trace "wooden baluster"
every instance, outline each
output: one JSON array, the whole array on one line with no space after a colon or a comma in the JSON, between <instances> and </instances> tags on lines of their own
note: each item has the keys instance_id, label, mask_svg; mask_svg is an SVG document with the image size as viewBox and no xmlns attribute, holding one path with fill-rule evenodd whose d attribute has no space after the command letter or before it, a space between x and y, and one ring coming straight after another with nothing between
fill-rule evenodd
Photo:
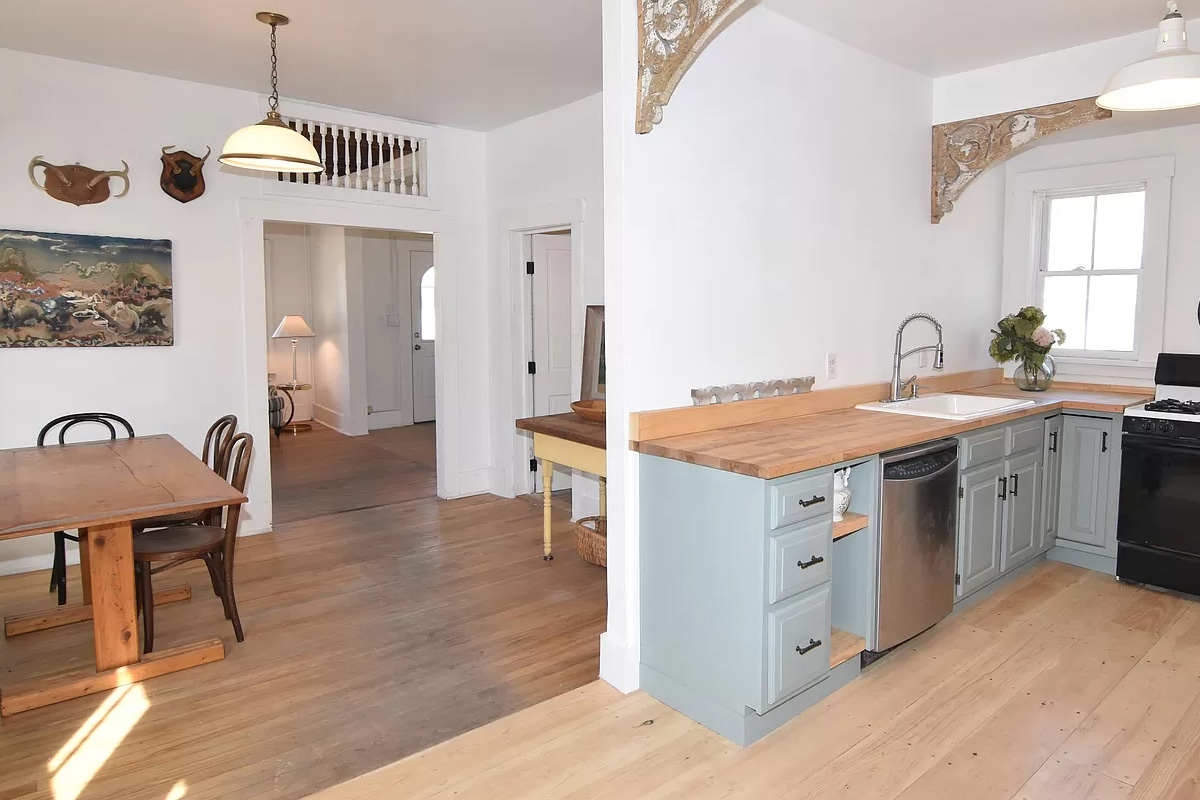
<instances>
[{"instance_id":1,"label":"wooden baluster","mask_svg":"<svg viewBox=\"0 0 1200 800\"><path fill-rule=\"evenodd\" d=\"M334 186L341 186L344 161L344 157L342 149L343 144L342 135L342 130L340 125L335 125L332 129L331 133L333 140L334 172L331 181Z\"/></svg>"},{"instance_id":2,"label":"wooden baluster","mask_svg":"<svg viewBox=\"0 0 1200 800\"><path fill-rule=\"evenodd\" d=\"M414 140L412 157L413 171L413 195L423 196L420 181L420 140Z\"/></svg>"},{"instance_id":3,"label":"wooden baluster","mask_svg":"<svg viewBox=\"0 0 1200 800\"><path fill-rule=\"evenodd\" d=\"M412 151L411 141L407 136L404 137L400 160L401 164L401 178L402 194L406 195L411 194L410 187L410 176L411 174L409 157Z\"/></svg>"},{"instance_id":4,"label":"wooden baluster","mask_svg":"<svg viewBox=\"0 0 1200 800\"><path fill-rule=\"evenodd\" d=\"M312 125L310 140L317 154L318 160L323 162L322 151L323 141L320 136L321 129L320 124L314 121ZM313 174L313 182L317 185L321 185L322 173L318 172Z\"/></svg>"},{"instance_id":5,"label":"wooden baluster","mask_svg":"<svg viewBox=\"0 0 1200 800\"><path fill-rule=\"evenodd\" d=\"M307 121L298 121L299 127L299 131L306 139L310 139L309 125ZM309 185L310 179L309 173L300 173L301 182Z\"/></svg>"},{"instance_id":6,"label":"wooden baluster","mask_svg":"<svg viewBox=\"0 0 1200 800\"><path fill-rule=\"evenodd\" d=\"M375 191L385 191L382 185L383 181L383 161L382 157L383 153L378 133L373 131L372 138L372 167L374 175L374 187Z\"/></svg>"},{"instance_id":7,"label":"wooden baluster","mask_svg":"<svg viewBox=\"0 0 1200 800\"><path fill-rule=\"evenodd\" d=\"M394 171L394 166L392 156L392 141L388 134L383 134L380 153L381 163L381 175L383 186L382 191L389 193L393 191Z\"/></svg>"},{"instance_id":8,"label":"wooden baluster","mask_svg":"<svg viewBox=\"0 0 1200 800\"><path fill-rule=\"evenodd\" d=\"M374 168L375 164L375 148L373 144L371 135L364 135L365 143L367 172L366 176L365 189L368 191L373 191L377 188L375 170Z\"/></svg>"}]
</instances>

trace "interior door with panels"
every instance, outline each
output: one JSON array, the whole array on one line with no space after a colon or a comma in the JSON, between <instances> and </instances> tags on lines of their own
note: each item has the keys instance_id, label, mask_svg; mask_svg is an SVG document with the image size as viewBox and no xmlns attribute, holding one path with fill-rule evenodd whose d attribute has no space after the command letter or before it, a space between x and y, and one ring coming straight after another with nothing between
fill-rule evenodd
<instances>
[{"instance_id":1,"label":"interior door with panels","mask_svg":"<svg viewBox=\"0 0 1200 800\"><path fill-rule=\"evenodd\" d=\"M1108 419L1071 415L1065 415L1063 420L1062 487L1058 526L1058 538L1103 549L1107 543L1108 492L1110 476L1110 464L1113 441L1113 422Z\"/></svg>"},{"instance_id":2,"label":"interior door with panels","mask_svg":"<svg viewBox=\"0 0 1200 800\"><path fill-rule=\"evenodd\" d=\"M431 251L410 251L409 271L412 337L413 417L415 423L434 421L436 416L436 370L435 366L436 350L436 272Z\"/></svg>"},{"instance_id":3,"label":"interior door with panels","mask_svg":"<svg viewBox=\"0 0 1200 800\"><path fill-rule=\"evenodd\" d=\"M1002 487L1007 484L1003 461L965 472L961 477L958 561L958 596L962 597L986 585L1000 575L1002 538Z\"/></svg>"},{"instance_id":4,"label":"interior door with panels","mask_svg":"<svg viewBox=\"0 0 1200 800\"><path fill-rule=\"evenodd\" d=\"M530 275L533 373L530 377L533 390L533 415L539 416L571 412L570 404L579 390L573 384L571 280L572 276L572 237L568 234L535 234L529 236L534 274ZM553 477L553 491L571 489L571 471L564 468L555 470ZM537 470L535 488L542 488L540 463Z\"/></svg>"}]
</instances>

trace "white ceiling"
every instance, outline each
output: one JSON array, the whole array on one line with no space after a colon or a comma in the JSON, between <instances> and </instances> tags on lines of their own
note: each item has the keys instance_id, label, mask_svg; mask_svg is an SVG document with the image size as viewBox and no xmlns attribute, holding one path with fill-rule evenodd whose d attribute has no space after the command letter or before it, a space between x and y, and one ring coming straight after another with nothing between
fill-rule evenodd
<instances>
[{"instance_id":1,"label":"white ceiling","mask_svg":"<svg viewBox=\"0 0 1200 800\"><path fill-rule=\"evenodd\" d=\"M1163 0L880 0L764 0L768 7L855 47L932 77L942 76L1155 28L1167 10ZM1190 18L1200 13L1200 0L1181 0L1181 11Z\"/></svg>"},{"instance_id":2,"label":"white ceiling","mask_svg":"<svg viewBox=\"0 0 1200 800\"><path fill-rule=\"evenodd\" d=\"M292 24L279 29L280 91L285 96L416 120L483 131L569 103L601 90L601 8L599 0L200 0L13 0L0 3L0 47L14 49L241 89L269 91L269 29L254 19L255 11L270 10L291 16Z\"/></svg>"}]
</instances>

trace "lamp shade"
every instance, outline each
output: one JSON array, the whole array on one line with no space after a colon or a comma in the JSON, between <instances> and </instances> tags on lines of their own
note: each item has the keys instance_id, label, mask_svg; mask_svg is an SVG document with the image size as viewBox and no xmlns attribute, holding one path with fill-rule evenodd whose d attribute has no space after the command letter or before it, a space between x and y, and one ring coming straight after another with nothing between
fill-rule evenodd
<instances>
[{"instance_id":1,"label":"lamp shade","mask_svg":"<svg viewBox=\"0 0 1200 800\"><path fill-rule=\"evenodd\" d=\"M270 115L261 122L237 130L226 140L219 162L230 166L261 171L312 173L323 171L324 167L312 143L302 135L284 123L276 115Z\"/></svg>"},{"instance_id":2,"label":"lamp shade","mask_svg":"<svg viewBox=\"0 0 1200 800\"><path fill-rule=\"evenodd\" d=\"M300 315L285 315L272 335L272 338L310 338L315 336L314 332Z\"/></svg>"},{"instance_id":3,"label":"lamp shade","mask_svg":"<svg viewBox=\"0 0 1200 800\"><path fill-rule=\"evenodd\" d=\"M1096 102L1100 107L1116 111L1153 111L1179 109L1200 105L1200 54L1190 49L1187 43L1186 23L1174 4L1170 2L1168 15L1160 24L1155 55L1126 66L1114 73Z\"/></svg>"}]
</instances>

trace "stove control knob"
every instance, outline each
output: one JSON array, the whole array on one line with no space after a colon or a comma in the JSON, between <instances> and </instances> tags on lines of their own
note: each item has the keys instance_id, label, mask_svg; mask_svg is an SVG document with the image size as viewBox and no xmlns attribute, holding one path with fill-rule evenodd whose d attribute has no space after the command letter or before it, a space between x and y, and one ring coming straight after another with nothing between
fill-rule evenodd
<instances>
[{"instance_id":1,"label":"stove control knob","mask_svg":"<svg viewBox=\"0 0 1200 800\"><path fill-rule=\"evenodd\" d=\"M1141 422L1141 430L1146 433L1152 433L1155 429L1155 424L1153 420L1147 419Z\"/></svg>"},{"instance_id":2,"label":"stove control knob","mask_svg":"<svg viewBox=\"0 0 1200 800\"><path fill-rule=\"evenodd\" d=\"M1176 429L1175 423L1165 420L1161 420L1158 425L1158 432L1164 435L1170 435L1175 433Z\"/></svg>"}]
</instances>

